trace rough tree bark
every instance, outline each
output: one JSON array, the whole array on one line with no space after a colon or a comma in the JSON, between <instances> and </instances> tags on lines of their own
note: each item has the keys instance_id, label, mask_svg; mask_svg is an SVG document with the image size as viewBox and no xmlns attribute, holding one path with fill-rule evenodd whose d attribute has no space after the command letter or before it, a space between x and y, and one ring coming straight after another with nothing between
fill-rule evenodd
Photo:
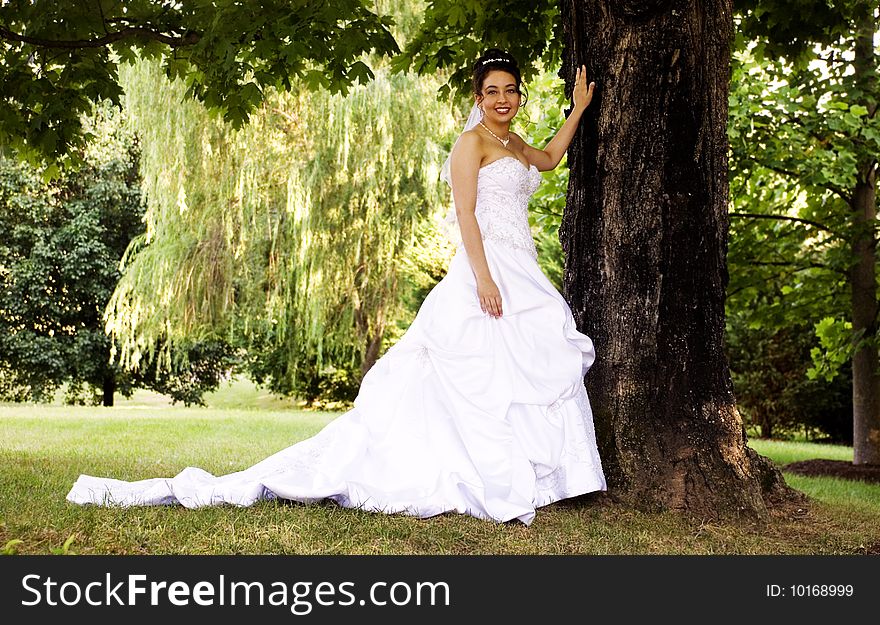
<instances>
[{"instance_id":1,"label":"rough tree bark","mask_svg":"<svg viewBox=\"0 0 880 625\"><path fill-rule=\"evenodd\" d=\"M642 509L676 510L702 518L767 518L769 503L796 496L770 461L747 448L745 432L736 405L723 343L728 223L728 152L726 129L732 22L731 0L561 0L565 48L562 70L570 90L576 65L587 64L587 78L598 85L567 156L571 171L566 210L559 235L565 252L564 290L580 329L594 339L598 358L586 378L611 497Z\"/></svg>"},{"instance_id":2,"label":"rough tree bark","mask_svg":"<svg viewBox=\"0 0 880 625\"><path fill-rule=\"evenodd\" d=\"M858 178L851 202L855 227L852 247L855 263L849 272L852 297L852 326L857 339L866 340L853 355L853 428L854 464L880 464L880 379L878 375L877 318L878 313L877 290L875 266L877 261L876 220L876 156L869 156L857 164ZM861 18L857 35L854 62L857 76L861 77L863 95L858 103L867 107L873 115L877 105L869 101L869 94L875 93L877 65L873 45L875 24L872 9Z\"/></svg>"}]
</instances>

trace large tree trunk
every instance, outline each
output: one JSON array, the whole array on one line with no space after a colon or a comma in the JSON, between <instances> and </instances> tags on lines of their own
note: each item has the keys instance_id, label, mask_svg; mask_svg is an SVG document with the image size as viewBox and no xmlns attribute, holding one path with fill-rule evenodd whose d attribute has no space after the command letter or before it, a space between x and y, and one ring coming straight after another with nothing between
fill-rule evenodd
<instances>
[{"instance_id":1,"label":"large tree trunk","mask_svg":"<svg viewBox=\"0 0 880 625\"><path fill-rule=\"evenodd\" d=\"M378 359L380 353L385 331L385 320L384 309L381 305L376 312L376 316L371 321L368 317L363 307L355 309L355 323L361 335L366 337L365 342L365 347L360 374L360 381L362 381L366 374L372 367Z\"/></svg>"},{"instance_id":2,"label":"large tree trunk","mask_svg":"<svg viewBox=\"0 0 880 625\"><path fill-rule=\"evenodd\" d=\"M852 297L852 328L859 345L852 357L853 385L853 440L855 464L880 464L880 377L877 372L878 364L878 350L875 342L877 335L877 294L875 266L876 262L876 242L873 231L876 214L873 181L859 181L852 201L856 226L852 246L856 262L850 270L850 282Z\"/></svg>"},{"instance_id":3,"label":"large tree trunk","mask_svg":"<svg viewBox=\"0 0 880 625\"><path fill-rule=\"evenodd\" d=\"M855 338L867 340L853 355L853 440L855 464L880 464L880 376L878 376L877 319L878 310L876 276L876 240L874 230L876 226L876 156L868 155L857 165L858 179L852 199L853 216L855 225L852 245L855 261L850 273L852 300L852 325ZM873 93L877 83L872 74L877 70L873 47L874 29L873 10L863 16L857 35L854 62L857 77L861 77L864 96L859 103L871 109L877 105L867 101L867 94Z\"/></svg>"},{"instance_id":4,"label":"large tree trunk","mask_svg":"<svg viewBox=\"0 0 880 625\"><path fill-rule=\"evenodd\" d=\"M375 335L368 336L364 356L361 367L360 379L362 380L366 374L372 367L378 359L383 339L383 335L384 327L377 330Z\"/></svg>"},{"instance_id":5,"label":"large tree trunk","mask_svg":"<svg viewBox=\"0 0 880 625\"><path fill-rule=\"evenodd\" d=\"M114 396L116 388L116 381L114 373L110 371L105 371L103 378L102 390L103 394L102 401L103 406L108 407L112 407L114 404Z\"/></svg>"},{"instance_id":6,"label":"large tree trunk","mask_svg":"<svg viewBox=\"0 0 880 625\"><path fill-rule=\"evenodd\" d=\"M704 518L737 517L766 518L768 502L795 495L769 461L748 448L723 348L728 220L728 182L726 126L732 16L730 0L562 0L566 50L562 69L570 86L576 65L587 64L587 78L598 85L568 154L571 173L566 210L560 234L565 256L564 290L580 329L594 339L598 358L586 377L611 496L640 508L676 510Z\"/></svg>"}]
</instances>

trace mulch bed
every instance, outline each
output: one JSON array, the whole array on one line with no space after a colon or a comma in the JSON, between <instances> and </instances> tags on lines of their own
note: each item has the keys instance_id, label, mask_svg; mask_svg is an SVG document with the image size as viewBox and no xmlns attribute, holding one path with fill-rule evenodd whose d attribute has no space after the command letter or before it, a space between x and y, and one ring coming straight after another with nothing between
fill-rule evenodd
<instances>
[{"instance_id":1,"label":"mulch bed","mask_svg":"<svg viewBox=\"0 0 880 625\"><path fill-rule=\"evenodd\" d=\"M824 459L815 459L796 462L781 467L783 471L809 476L826 476L852 480L858 480L873 483L880 483L880 465L856 465L850 462Z\"/></svg>"}]
</instances>

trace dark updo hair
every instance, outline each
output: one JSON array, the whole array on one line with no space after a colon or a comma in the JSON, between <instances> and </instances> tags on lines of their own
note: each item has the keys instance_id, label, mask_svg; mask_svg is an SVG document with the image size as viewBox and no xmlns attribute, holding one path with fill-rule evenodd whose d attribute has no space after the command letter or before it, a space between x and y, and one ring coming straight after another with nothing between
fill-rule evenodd
<instances>
[{"instance_id":1,"label":"dark updo hair","mask_svg":"<svg viewBox=\"0 0 880 625\"><path fill-rule=\"evenodd\" d=\"M483 83L488 73L494 70L501 70L509 73L515 77L516 85L516 92L525 97L525 99L520 106L524 106L528 98L527 92L523 95L523 89L520 70L517 62L513 56L507 51L496 48L490 48L476 61L473 68L472 81L473 91L475 95L481 95Z\"/></svg>"}]
</instances>

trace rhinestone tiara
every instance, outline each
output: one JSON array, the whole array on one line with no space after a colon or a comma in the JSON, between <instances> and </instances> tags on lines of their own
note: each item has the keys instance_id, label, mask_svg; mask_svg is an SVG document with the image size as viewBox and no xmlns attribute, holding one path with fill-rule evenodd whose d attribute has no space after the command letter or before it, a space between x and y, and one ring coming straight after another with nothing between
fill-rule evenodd
<instances>
[{"instance_id":1,"label":"rhinestone tiara","mask_svg":"<svg viewBox=\"0 0 880 625\"><path fill-rule=\"evenodd\" d=\"M510 63L512 62L508 59L502 58L495 58L491 59L485 60L481 64L484 65L493 62L503 62Z\"/></svg>"}]
</instances>

